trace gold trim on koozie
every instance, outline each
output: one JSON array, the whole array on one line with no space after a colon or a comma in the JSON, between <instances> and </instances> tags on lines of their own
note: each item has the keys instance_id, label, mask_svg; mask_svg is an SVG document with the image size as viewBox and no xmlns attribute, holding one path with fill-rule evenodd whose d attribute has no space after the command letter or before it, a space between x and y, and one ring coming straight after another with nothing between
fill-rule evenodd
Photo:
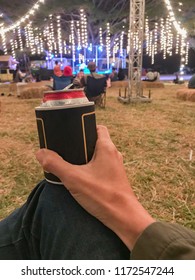
<instances>
[{"instance_id":1,"label":"gold trim on koozie","mask_svg":"<svg viewBox=\"0 0 195 280\"><path fill-rule=\"evenodd\" d=\"M42 127L42 131L44 140L45 148L47 149L46 132L45 134L45 131L44 122L42 118L36 118L36 120L41 122ZM49 172L48 172L45 170L43 171L49 174Z\"/></svg>"},{"instance_id":2,"label":"gold trim on koozie","mask_svg":"<svg viewBox=\"0 0 195 280\"><path fill-rule=\"evenodd\" d=\"M45 131L44 122L42 118L36 118L37 121L41 121L42 127L43 136L44 140L45 148L47 148L46 134Z\"/></svg>"},{"instance_id":3,"label":"gold trim on koozie","mask_svg":"<svg viewBox=\"0 0 195 280\"><path fill-rule=\"evenodd\" d=\"M84 147L85 157L86 163L88 163L88 159L87 148L86 137L85 130L85 126L84 117L94 114L95 114L95 111L88 113L86 113L82 114L82 127L83 133Z\"/></svg>"}]
</instances>

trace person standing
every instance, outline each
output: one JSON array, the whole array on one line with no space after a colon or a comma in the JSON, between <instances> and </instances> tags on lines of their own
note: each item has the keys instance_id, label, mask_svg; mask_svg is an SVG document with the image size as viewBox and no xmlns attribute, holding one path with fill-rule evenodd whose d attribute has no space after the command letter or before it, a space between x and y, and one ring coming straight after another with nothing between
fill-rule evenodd
<instances>
[{"instance_id":1,"label":"person standing","mask_svg":"<svg viewBox=\"0 0 195 280\"><path fill-rule=\"evenodd\" d=\"M55 65L53 71L54 71L54 75L58 77L61 77L62 76L62 72L60 68L59 62L57 61L55 61Z\"/></svg>"},{"instance_id":2,"label":"person standing","mask_svg":"<svg viewBox=\"0 0 195 280\"><path fill-rule=\"evenodd\" d=\"M115 67L112 67L112 71L109 76L109 77L111 81L111 82L119 80L118 79L118 74Z\"/></svg>"}]
</instances>

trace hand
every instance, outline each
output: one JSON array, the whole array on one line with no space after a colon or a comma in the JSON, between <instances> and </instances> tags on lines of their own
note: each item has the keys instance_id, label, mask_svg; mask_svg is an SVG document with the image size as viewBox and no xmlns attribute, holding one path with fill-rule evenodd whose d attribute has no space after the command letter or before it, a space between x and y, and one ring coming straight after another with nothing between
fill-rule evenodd
<instances>
[{"instance_id":1,"label":"hand","mask_svg":"<svg viewBox=\"0 0 195 280\"><path fill-rule=\"evenodd\" d=\"M131 250L137 238L144 229L154 221L154 220L147 212L138 201L132 190L127 178L123 163L123 159L121 153L117 150L110 137L106 127L102 126L98 126L97 129L98 137L93 157L91 161L85 165L73 165L65 161L55 152L45 149L39 150L36 155L37 159L45 170L54 174L59 178L77 201L84 208L90 213L115 232L128 247Z\"/></svg>"}]
</instances>

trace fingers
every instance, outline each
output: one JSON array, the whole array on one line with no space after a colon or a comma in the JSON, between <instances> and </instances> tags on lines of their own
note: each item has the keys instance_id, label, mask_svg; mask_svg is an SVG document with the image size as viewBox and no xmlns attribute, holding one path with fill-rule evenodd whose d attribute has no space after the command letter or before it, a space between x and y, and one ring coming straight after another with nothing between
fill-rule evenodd
<instances>
[{"instance_id":1,"label":"fingers","mask_svg":"<svg viewBox=\"0 0 195 280\"><path fill-rule=\"evenodd\" d=\"M106 127L102 125L97 125L97 130L98 138L104 139L108 140L109 138L111 141L110 137L107 127Z\"/></svg>"},{"instance_id":2,"label":"fingers","mask_svg":"<svg viewBox=\"0 0 195 280\"><path fill-rule=\"evenodd\" d=\"M108 130L105 126L101 125L97 125L97 139L95 148L93 156L91 160L92 163L96 158L97 154L99 154L101 150L103 150L105 147L105 145L110 145L108 144L112 143Z\"/></svg>"},{"instance_id":3,"label":"fingers","mask_svg":"<svg viewBox=\"0 0 195 280\"><path fill-rule=\"evenodd\" d=\"M41 149L36 153L36 157L40 164L43 168L46 171L51 173L55 175L59 178L63 178L65 174L67 174L71 175L73 172L73 165L63 160L64 159L57 154L57 153L47 149Z\"/></svg>"}]
</instances>

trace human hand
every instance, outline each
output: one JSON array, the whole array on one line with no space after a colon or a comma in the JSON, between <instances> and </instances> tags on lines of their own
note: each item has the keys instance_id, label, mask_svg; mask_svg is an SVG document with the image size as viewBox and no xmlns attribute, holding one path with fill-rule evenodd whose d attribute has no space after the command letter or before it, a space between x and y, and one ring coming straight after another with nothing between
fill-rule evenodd
<instances>
[{"instance_id":1,"label":"human hand","mask_svg":"<svg viewBox=\"0 0 195 280\"><path fill-rule=\"evenodd\" d=\"M65 161L55 152L45 149L39 150L36 155L37 159L45 170L52 173L58 177L63 183L80 205L84 208L108 227L114 231L129 248L131 250L139 234L150 224L155 221L147 212L138 201L132 190L127 178L123 163L123 159L121 154L116 148L110 138L107 128L103 126L98 126L97 129L98 137L93 157L91 161L84 165L74 165Z\"/></svg>"}]
</instances>

